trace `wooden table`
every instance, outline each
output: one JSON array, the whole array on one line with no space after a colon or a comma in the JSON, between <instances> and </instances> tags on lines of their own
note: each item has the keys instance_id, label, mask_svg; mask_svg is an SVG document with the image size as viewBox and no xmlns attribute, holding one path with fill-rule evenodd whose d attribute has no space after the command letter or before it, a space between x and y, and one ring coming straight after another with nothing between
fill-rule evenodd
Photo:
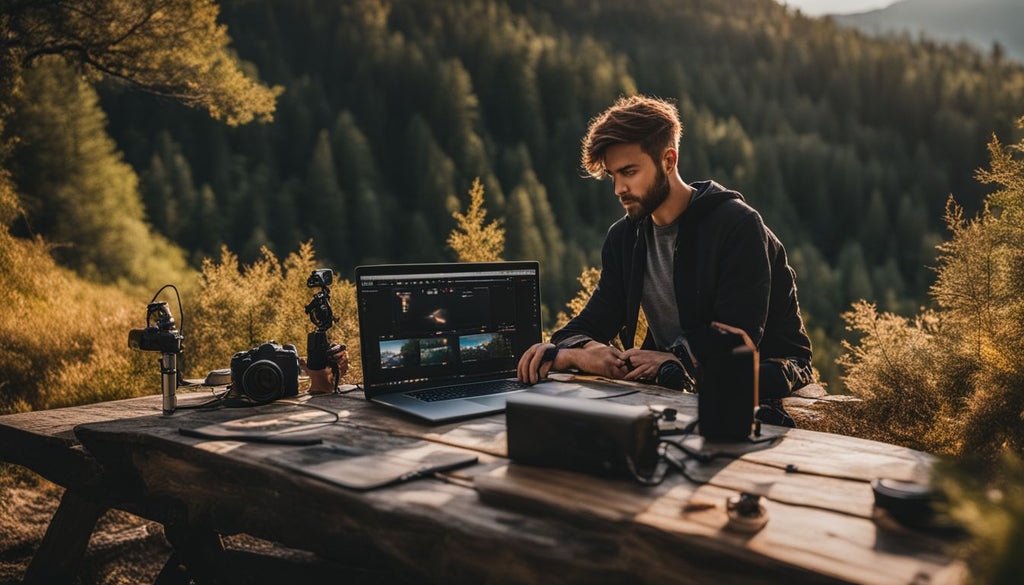
<instances>
[{"instance_id":1,"label":"wooden table","mask_svg":"<svg viewBox=\"0 0 1024 585\"><path fill-rule=\"evenodd\" d=\"M925 480L933 463L929 455L892 445L824 433L765 427L780 438L766 448L700 445L698 436L688 439L695 448L741 449L739 458L689 465L690 474L709 483L699 486L675 474L657 487L508 463L505 457L505 417L500 415L431 427L371 404L357 393L313 398L313 403L338 413L340 421L309 432L329 442L382 452L422 444L443 445L477 455L480 463L455 472L368 492L352 491L289 471L270 461L298 447L189 438L178 431L270 413L288 415L305 409L289 404L211 411L183 411L161 417L159 396L0 417L0 460L21 464L68 489L26 577L26 582L70 582L97 518L108 508L120 508L164 524L170 542L197 582L221 582L225 577L217 559L222 535L245 533L336 560L382 559L416 580L446 583L802 583L926 584L963 582L964 568L945 553L948 543L933 535L907 529L875 513L869 481L878 477ZM727 530L726 499L742 490L762 495L770 517L766 526L754 535ZM612 399L622 403L673 406L682 423L696 415L696 396L639 386L639 393ZM199 402L209 396L182 394L179 404Z\"/></svg>"}]
</instances>

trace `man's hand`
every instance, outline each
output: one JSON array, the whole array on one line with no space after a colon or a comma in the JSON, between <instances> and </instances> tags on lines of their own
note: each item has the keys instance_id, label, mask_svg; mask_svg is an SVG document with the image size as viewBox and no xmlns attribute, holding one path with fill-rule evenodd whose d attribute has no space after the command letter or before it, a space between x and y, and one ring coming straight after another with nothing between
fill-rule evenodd
<instances>
[{"instance_id":1,"label":"man's hand","mask_svg":"<svg viewBox=\"0 0 1024 585\"><path fill-rule=\"evenodd\" d=\"M573 352L568 356L572 358L574 366L584 372L614 379L621 379L625 377L627 369L624 353L616 347L590 340L583 348L572 350L562 350Z\"/></svg>"},{"instance_id":2,"label":"man's hand","mask_svg":"<svg viewBox=\"0 0 1024 585\"><path fill-rule=\"evenodd\" d=\"M590 341L583 348L563 349L559 351L554 361L542 362L544 353L555 346L549 343L537 343L525 351L517 366L517 376L520 381L533 385L545 378L551 369L562 370L576 368L584 372L616 379L622 379L626 373L626 367L622 352L616 348L596 341Z\"/></svg>"},{"instance_id":3,"label":"man's hand","mask_svg":"<svg viewBox=\"0 0 1024 585\"><path fill-rule=\"evenodd\" d=\"M529 384L534 384L545 378L553 365L552 361L542 363L543 355L547 350L555 347L555 345L548 343L537 343L526 350L517 365L517 377L519 381Z\"/></svg>"},{"instance_id":4,"label":"man's hand","mask_svg":"<svg viewBox=\"0 0 1024 585\"><path fill-rule=\"evenodd\" d=\"M678 361L674 355L670 353L633 348L623 352L623 358L629 361L627 365L632 367L624 377L628 380L655 380L661 365L668 361Z\"/></svg>"},{"instance_id":5,"label":"man's hand","mask_svg":"<svg viewBox=\"0 0 1024 585\"><path fill-rule=\"evenodd\" d=\"M331 372L330 368L326 368L319 370L309 370L306 366L306 357L300 358L300 367L303 373L309 376L311 382L311 386L309 390L310 394L324 394L333 392L335 385L331 381ZM339 377L344 376L348 369L350 360L346 345L333 344L327 351L327 355L328 361L338 364Z\"/></svg>"}]
</instances>

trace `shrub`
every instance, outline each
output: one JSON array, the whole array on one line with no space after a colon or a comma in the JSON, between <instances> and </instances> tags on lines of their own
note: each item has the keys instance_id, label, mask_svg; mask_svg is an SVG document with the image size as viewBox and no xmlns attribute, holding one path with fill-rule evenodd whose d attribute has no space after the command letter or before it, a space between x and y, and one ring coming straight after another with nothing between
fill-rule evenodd
<instances>
[{"instance_id":1,"label":"shrub","mask_svg":"<svg viewBox=\"0 0 1024 585\"><path fill-rule=\"evenodd\" d=\"M873 305L859 304L845 316L851 328L864 335L857 345L847 345L847 354L839 360L846 371L845 382L853 393L866 399L857 411L869 427L863 434L939 453L976 456L993 463L1004 450L1019 453L1024 449L1024 392L1024 301L1024 177L1024 141L1005 147L995 136L990 143L991 168L977 172L978 180L1000 186L986 201L981 214L965 220L962 209L950 199L945 218L952 238L939 246L937 278L930 292L936 307L911 320L876 312ZM1017 124L1024 129L1024 117Z\"/></svg>"},{"instance_id":2,"label":"shrub","mask_svg":"<svg viewBox=\"0 0 1024 585\"><path fill-rule=\"evenodd\" d=\"M311 240L280 262L266 247L262 249L263 257L250 265L240 266L236 255L223 248L219 261L205 260L191 304L186 342L187 372L201 378L208 370L228 367L233 353L247 350L269 340L293 344L305 355L306 335L313 327L304 309L316 290L305 287L306 280L312 270L318 267ZM355 285L348 281L335 281L331 288L331 307L338 322L327 335L334 342L348 344L351 363L345 382L362 380L355 292Z\"/></svg>"}]
</instances>

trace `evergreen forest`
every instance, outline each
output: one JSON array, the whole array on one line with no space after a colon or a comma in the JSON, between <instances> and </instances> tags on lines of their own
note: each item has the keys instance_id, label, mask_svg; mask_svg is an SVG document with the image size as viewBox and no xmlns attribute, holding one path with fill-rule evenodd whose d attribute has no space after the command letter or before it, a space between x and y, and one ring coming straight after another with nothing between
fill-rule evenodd
<instances>
[{"instance_id":1,"label":"evergreen forest","mask_svg":"<svg viewBox=\"0 0 1024 585\"><path fill-rule=\"evenodd\" d=\"M228 0L220 4L219 22L225 24L242 69L278 97L276 111L257 113L252 123L167 103L168 92L141 91L109 74L97 85L72 68L44 57L26 72L5 131L17 139L7 165L27 213L12 227L16 236L42 235L63 263L93 279L153 283L213 256L225 245L246 262L259 259L263 245L282 256L312 238L320 258L347 278L358 263L454 260L445 239L475 177L482 180L489 215L504 219L506 259L540 259L547 324L575 293L581 270L597 265L605 229L622 213L609 185L581 178L579 144L589 119L621 95L641 92L676 99L684 125L679 167L684 180L712 179L743 192L785 244L799 279L801 305L815 344L815 365L834 390L841 386L836 360L845 331L840 314L858 299L874 300L884 310L908 315L927 302L936 244L944 238L943 209L950 193L970 212L977 210L985 190L972 176L987 160L986 142L993 133L1012 138L1024 98L1024 66L1001 55L907 38L874 39L822 19L807 18L770 0L642 0L626 3L567 0L377 0L325 1ZM86 192L89 206L68 199ZM95 148L76 148L85 139Z\"/></svg>"}]
</instances>

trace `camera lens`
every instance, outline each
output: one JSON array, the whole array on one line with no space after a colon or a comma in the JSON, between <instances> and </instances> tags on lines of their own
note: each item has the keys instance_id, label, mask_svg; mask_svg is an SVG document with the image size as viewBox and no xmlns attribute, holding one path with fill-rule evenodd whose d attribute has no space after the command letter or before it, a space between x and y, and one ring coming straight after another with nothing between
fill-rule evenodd
<instances>
[{"instance_id":1,"label":"camera lens","mask_svg":"<svg viewBox=\"0 0 1024 585\"><path fill-rule=\"evenodd\" d=\"M252 400L259 403L269 402L279 397L283 390L283 372L277 364L269 360L260 360L253 363L243 374L242 385L243 392Z\"/></svg>"}]
</instances>

